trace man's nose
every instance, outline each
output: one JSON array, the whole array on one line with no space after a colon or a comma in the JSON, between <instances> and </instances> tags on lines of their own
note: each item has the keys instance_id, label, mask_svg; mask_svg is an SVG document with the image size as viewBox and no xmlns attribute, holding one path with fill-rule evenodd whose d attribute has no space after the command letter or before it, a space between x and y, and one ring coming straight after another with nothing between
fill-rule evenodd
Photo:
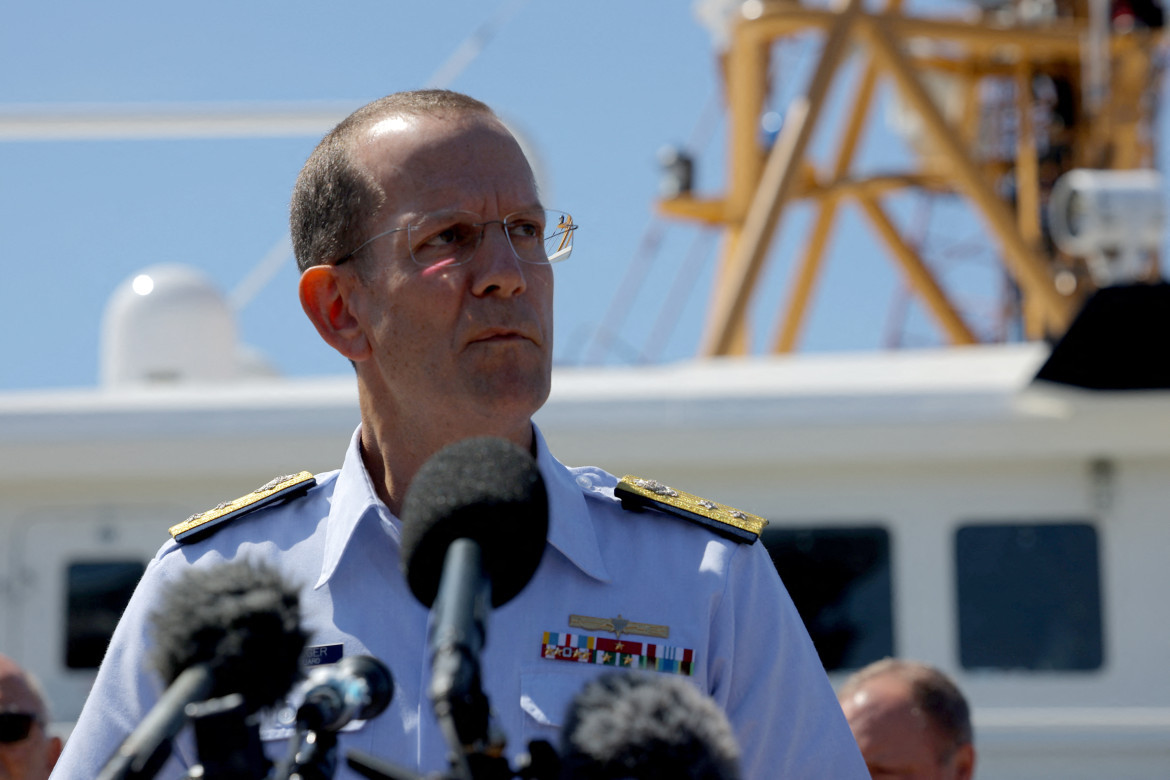
<instances>
[{"instance_id":1,"label":"man's nose","mask_svg":"<svg viewBox=\"0 0 1170 780\"><path fill-rule=\"evenodd\" d=\"M473 291L477 296L496 294L508 297L522 294L527 286L524 264L516 254L508 238L502 221L491 221L483 224L483 234L475 256L471 261L474 275Z\"/></svg>"}]
</instances>

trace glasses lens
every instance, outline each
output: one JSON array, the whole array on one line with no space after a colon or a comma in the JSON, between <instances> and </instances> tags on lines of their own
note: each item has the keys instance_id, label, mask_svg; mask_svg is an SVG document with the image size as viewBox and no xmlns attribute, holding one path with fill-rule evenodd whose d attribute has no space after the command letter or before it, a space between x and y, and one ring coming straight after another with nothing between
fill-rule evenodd
<instances>
[{"instance_id":1,"label":"glasses lens","mask_svg":"<svg viewBox=\"0 0 1170 780\"><path fill-rule=\"evenodd\" d=\"M477 248L483 232L483 227L477 215L469 212L448 212L428 216L418 223L410 225L407 232L410 252L414 261L423 266L448 265L458 265L467 261Z\"/></svg>"},{"instance_id":2,"label":"glasses lens","mask_svg":"<svg viewBox=\"0 0 1170 780\"><path fill-rule=\"evenodd\" d=\"M563 212L550 210L545 212L546 218L544 233L544 251L548 262L557 262L567 259L571 253L574 234L577 226L573 221L571 216Z\"/></svg>"},{"instance_id":3,"label":"glasses lens","mask_svg":"<svg viewBox=\"0 0 1170 780\"><path fill-rule=\"evenodd\" d=\"M32 714L7 712L0 714L0 743L11 743L21 741L28 737L35 719Z\"/></svg>"},{"instance_id":4,"label":"glasses lens","mask_svg":"<svg viewBox=\"0 0 1170 780\"><path fill-rule=\"evenodd\" d=\"M456 211L430 215L408 227L407 234L410 253L415 262L422 266L459 265L467 262L474 254L483 238L484 231L492 224L501 225L517 258L527 263L542 264L564 260L571 254L573 233L577 227L568 214L558 211L536 210L510 214L502 220L483 220L479 215L469 212Z\"/></svg>"},{"instance_id":5,"label":"glasses lens","mask_svg":"<svg viewBox=\"0 0 1170 780\"><path fill-rule=\"evenodd\" d=\"M576 227L569 215L563 212L550 210L539 210L532 212L520 212L506 216L504 221L507 227L507 234L516 255L522 261L534 264L548 264L566 259L571 254L573 233Z\"/></svg>"}]
</instances>

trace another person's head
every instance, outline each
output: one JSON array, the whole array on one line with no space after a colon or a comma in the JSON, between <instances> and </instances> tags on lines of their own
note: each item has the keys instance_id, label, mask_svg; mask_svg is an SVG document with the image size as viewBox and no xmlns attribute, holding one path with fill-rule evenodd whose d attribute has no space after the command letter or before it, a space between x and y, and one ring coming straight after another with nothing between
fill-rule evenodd
<instances>
[{"instance_id":1,"label":"another person's head","mask_svg":"<svg viewBox=\"0 0 1170 780\"><path fill-rule=\"evenodd\" d=\"M861 669L845 681L837 695L873 779L900 778L907 780L969 780L974 774L975 754L969 708L964 696L951 679L935 668L918 662L896 659L884 659Z\"/></svg>"},{"instance_id":2,"label":"another person's head","mask_svg":"<svg viewBox=\"0 0 1170 780\"><path fill-rule=\"evenodd\" d=\"M562 780L739 780L739 749L727 717L712 699L682 678L661 675L613 672L595 679L584 687L572 701L561 736Z\"/></svg>"},{"instance_id":3,"label":"another person's head","mask_svg":"<svg viewBox=\"0 0 1170 780\"><path fill-rule=\"evenodd\" d=\"M307 162L294 189L290 220L294 246L301 272L301 303L323 339L356 365L365 421L373 414L396 425L430 426L412 437L424 447L436 438L452 441L476 434L522 439L530 435L529 417L547 400L551 379L553 276L545 251L546 216L530 165L515 138L487 106L466 96L437 89L392 95L360 108L324 138Z\"/></svg>"},{"instance_id":4,"label":"another person's head","mask_svg":"<svg viewBox=\"0 0 1170 780\"><path fill-rule=\"evenodd\" d=\"M49 715L46 701L36 681L10 658L0 654L0 780L46 780L61 753L62 745L60 738L48 735L47 730Z\"/></svg>"}]
</instances>

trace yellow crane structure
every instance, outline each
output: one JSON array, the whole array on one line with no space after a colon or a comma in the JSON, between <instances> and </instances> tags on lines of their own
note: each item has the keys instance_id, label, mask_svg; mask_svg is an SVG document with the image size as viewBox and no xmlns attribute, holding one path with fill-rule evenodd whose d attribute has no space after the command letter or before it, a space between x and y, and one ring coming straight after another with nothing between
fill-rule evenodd
<instances>
[{"instance_id":1,"label":"yellow crane structure","mask_svg":"<svg viewBox=\"0 0 1170 780\"><path fill-rule=\"evenodd\" d=\"M725 235L711 296L700 356L743 354L749 351L746 317L785 207L800 199L813 203L815 215L780 308L770 351L783 354L797 347L838 210L850 200L869 221L910 289L951 344L972 344L981 340L956 300L892 218L884 199L910 189L958 195L978 214L1019 294L1016 314L1028 339L1061 335L1084 298L1098 286L1082 259L1062 252L1048 234L1045 206L1059 176L1073 169L1132 170L1155 168L1154 134L1164 29L1108 0L1051 0L1047 14L1029 16L1023 0L985 0L952 17L914 15L892 0L876 11L860 0L815 7L796 0L750 0L737 7L721 65L728 113L727 191L719 197L700 197L687 190L658 202L662 214L722 227ZM858 148L883 80L889 81L921 135L908 170L878 175L854 173ZM806 91L783 109L783 126L770 147L761 140L760 121L767 107L774 45L787 37L820 35L819 56ZM834 158L820 168L808 155L812 135L823 133L831 112L841 124ZM834 80L853 57L859 57L860 76L840 111L825 109ZM1142 271L1151 281L1160 275L1155 251Z\"/></svg>"}]
</instances>

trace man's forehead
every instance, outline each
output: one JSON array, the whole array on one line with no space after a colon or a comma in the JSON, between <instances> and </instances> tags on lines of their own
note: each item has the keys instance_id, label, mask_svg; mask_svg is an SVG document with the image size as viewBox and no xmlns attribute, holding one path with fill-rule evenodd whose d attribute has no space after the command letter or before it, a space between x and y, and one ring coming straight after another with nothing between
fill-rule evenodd
<instances>
[{"instance_id":1,"label":"man's forehead","mask_svg":"<svg viewBox=\"0 0 1170 780\"><path fill-rule=\"evenodd\" d=\"M0 669L0 711L18 709L26 709L36 704L35 698L23 676L16 672L8 669Z\"/></svg>"},{"instance_id":2,"label":"man's forehead","mask_svg":"<svg viewBox=\"0 0 1170 780\"><path fill-rule=\"evenodd\" d=\"M518 146L510 131L493 114L462 112L445 112L433 114L392 114L375 121L358 134L357 146L371 162L386 157L405 159L453 145L464 145L469 138L484 143L491 143L505 147Z\"/></svg>"},{"instance_id":3,"label":"man's forehead","mask_svg":"<svg viewBox=\"0 0 1170 780\"><path fill-rule=\"evenodd\" d=\"M911 721L922 722L922 716L913 697L909 684L902 680L892 676L884 676L871 679L854 691L843 704L851 722L858 721L872 722Z\"/></svg>"},{"instance_id":4,"label":"man's forehead","mask_svg":"<svg viewBox=\"0 0 1170 780\"><path fill-rule=\"evenodd\" d=\"M365 134L358 148L359 160L385 189L389 201L407 209L453 205L464 196L472 200L491 194L517 201L516 208L526 208L539 205L534 175L523 151L508 129L492 115L462 114L431 116L391 116L378 121Z\"/></svg>"}]
</instances>

